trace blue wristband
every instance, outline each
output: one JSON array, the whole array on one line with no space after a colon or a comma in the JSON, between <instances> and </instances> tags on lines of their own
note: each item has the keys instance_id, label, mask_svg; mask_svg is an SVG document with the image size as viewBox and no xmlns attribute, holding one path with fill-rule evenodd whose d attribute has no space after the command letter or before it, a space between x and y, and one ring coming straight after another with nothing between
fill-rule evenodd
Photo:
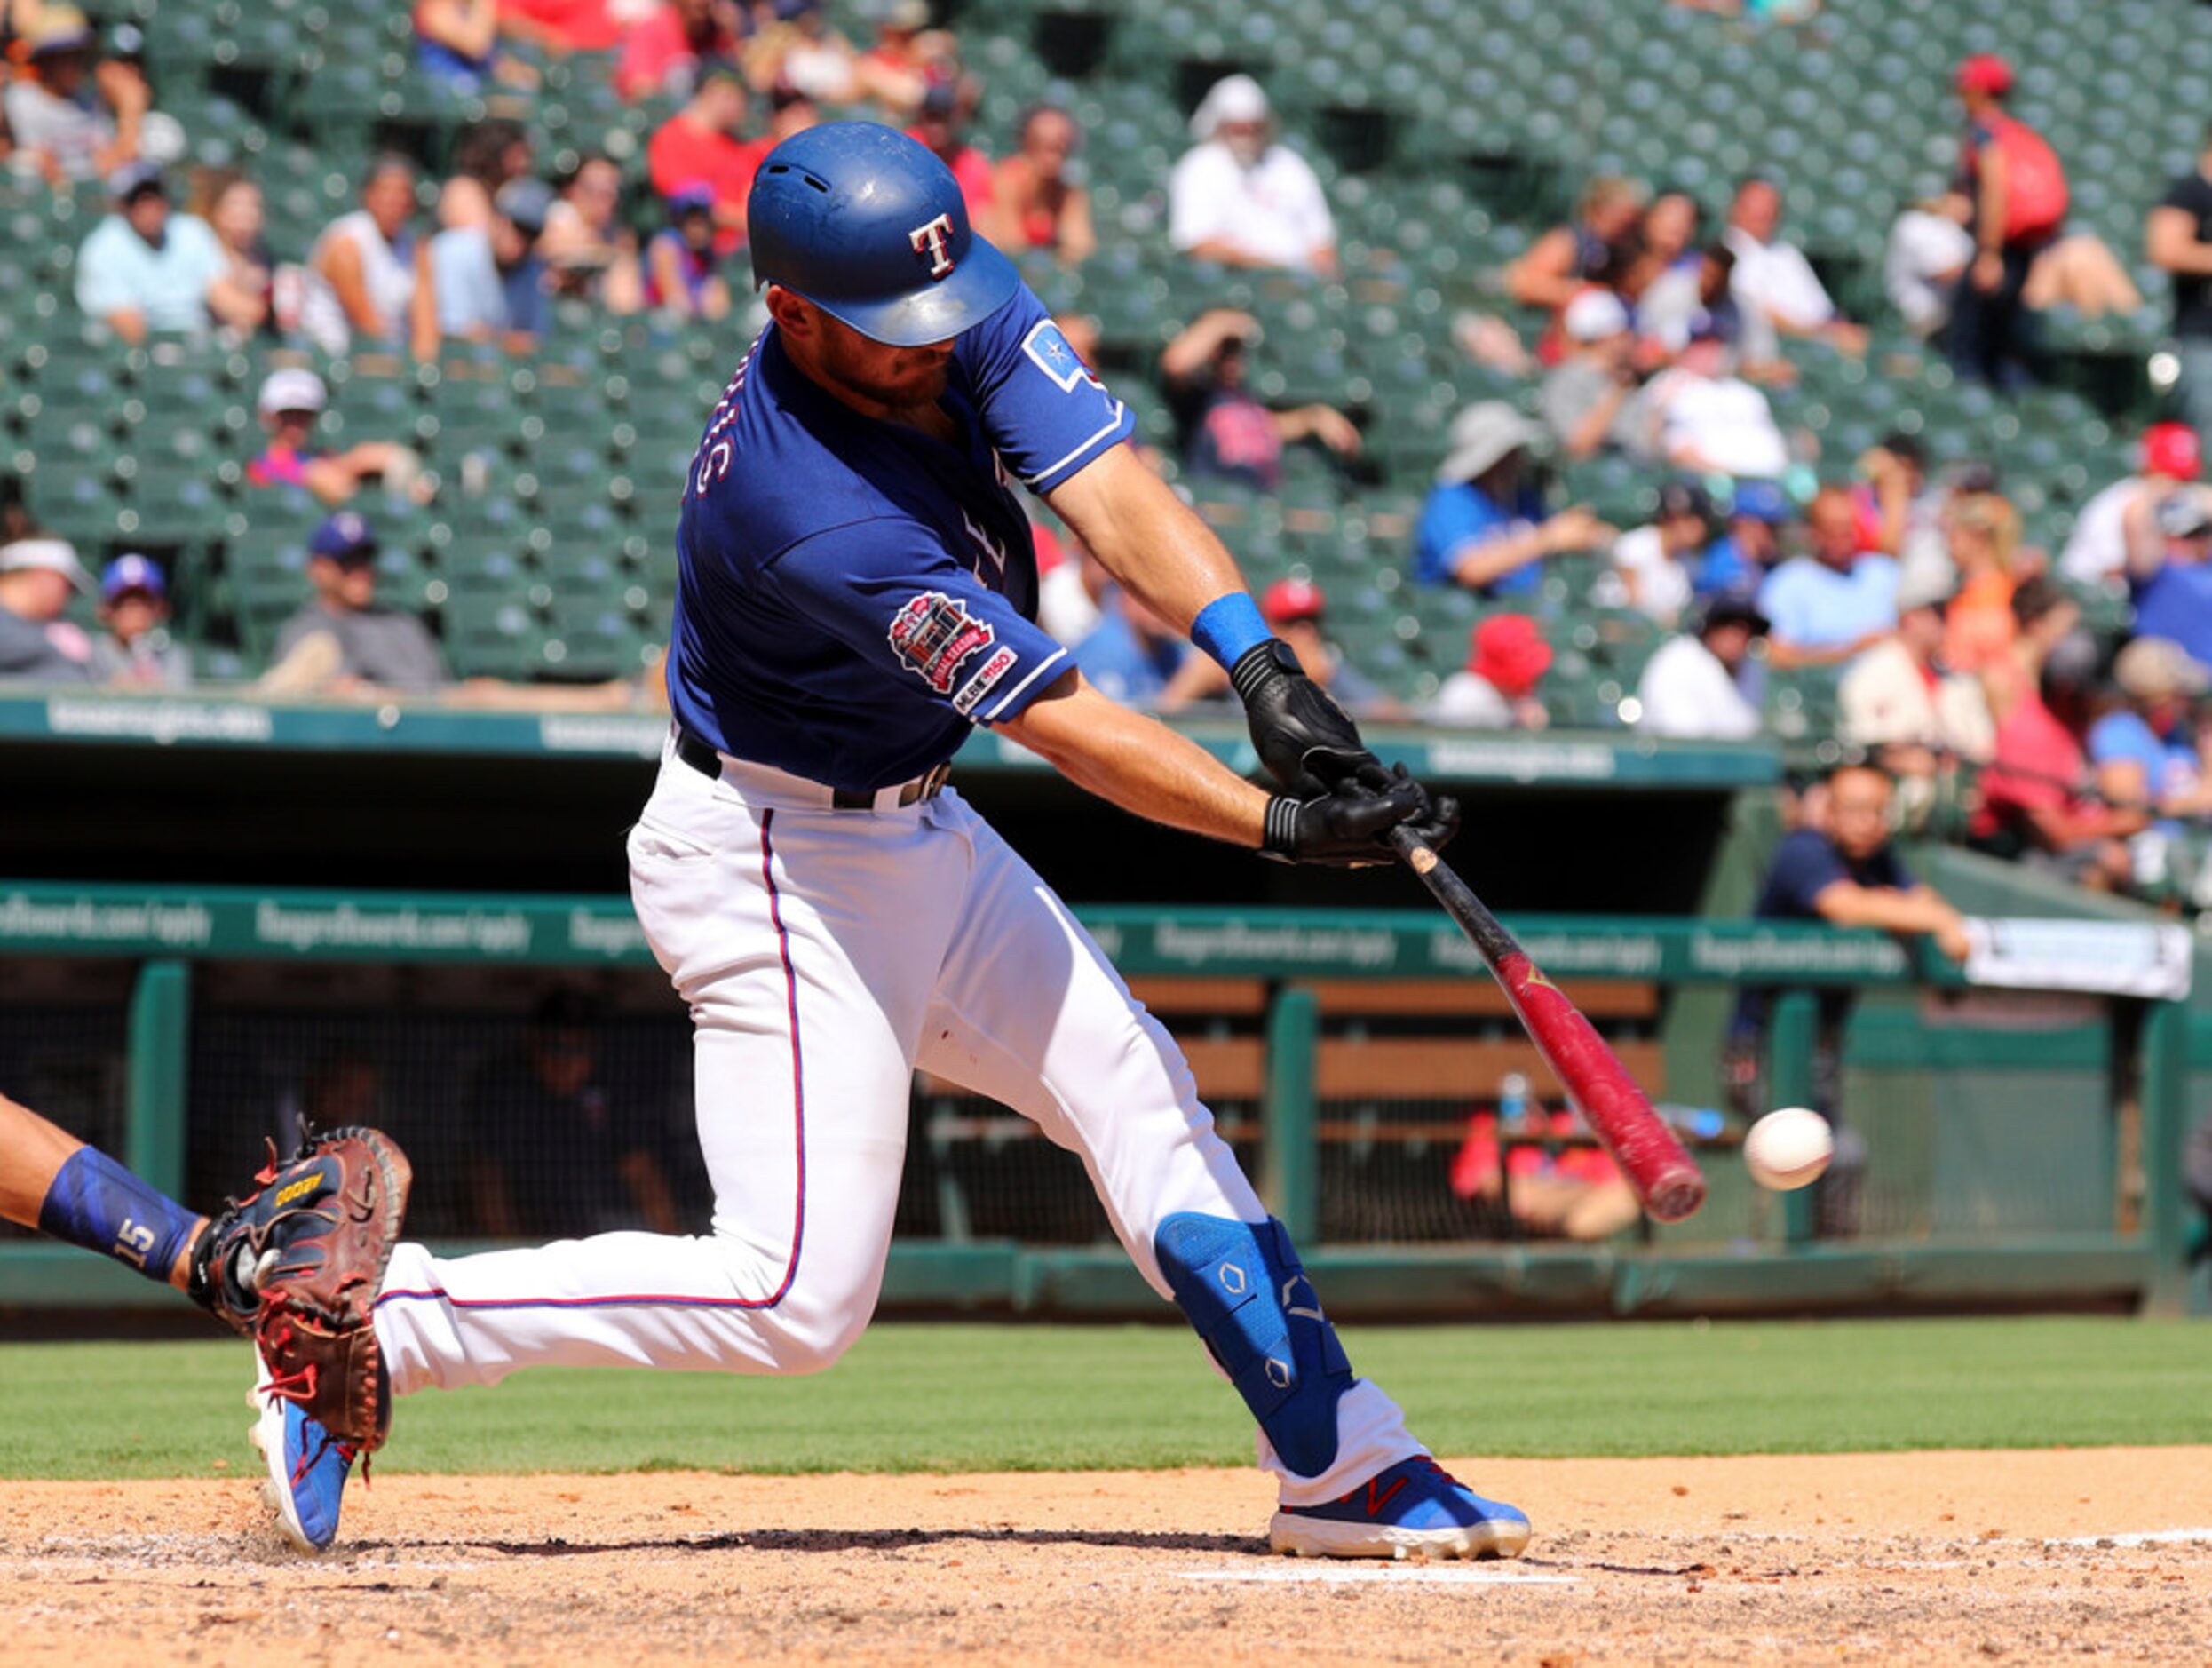
<instances>
[{"instance_id":1,"label":"blue wristband","mask_svg":"<svg viewBox=\"0 0 2212 1668\"><path fill-rule=\"evenodd\" d=\"M1191 640L1225 669L1232 668L1247 651L1273 636L1253 598L1247 592L1238 591L1224 594L1207 605L1193 621Z\"/></svg>"}]
</instances>

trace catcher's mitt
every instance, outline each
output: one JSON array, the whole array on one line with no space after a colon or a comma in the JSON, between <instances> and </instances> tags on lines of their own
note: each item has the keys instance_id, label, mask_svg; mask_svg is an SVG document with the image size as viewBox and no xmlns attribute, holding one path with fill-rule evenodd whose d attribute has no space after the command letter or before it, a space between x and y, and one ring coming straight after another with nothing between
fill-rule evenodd
<instances>
[{"instance_id":1,"label":"catcher's mitt","mask_svg":"<svg viewBox=\"0 0 2212 1668\"><path fill-rule=\"evenodd\" d=\"M190 1265L189 1294L236 1330L253 1337L269 1371L269 1394L292 1399L335 1438L367 1451L382 1445L389 1428L392 1397L370 1315L404 1212L412 1172L405 1156L390 1138L372 1129L347 1128L306 1136L291 1159L280 1159L272 1142L269 1161L255 1178L257 1192L229 1203L194 1243Z\"/></svg>"}]
</instances>

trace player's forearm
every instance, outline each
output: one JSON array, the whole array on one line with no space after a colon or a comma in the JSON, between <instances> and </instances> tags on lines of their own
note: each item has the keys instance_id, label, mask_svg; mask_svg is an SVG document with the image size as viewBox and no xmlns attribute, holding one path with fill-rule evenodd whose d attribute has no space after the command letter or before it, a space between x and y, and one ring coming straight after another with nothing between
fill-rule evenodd
<instances>
[{"instance_id":1,"label":"player's forearm","mask_svg":"<svg viewBox=\"0 0 2212 1668\"><path fill-rule=\"evenodd\" d=\"M1187 737L1111 701L1071 671L1013 720L997 727L1002 734L1044 759L1074 784L1134 814L1180 830L1257 851L1265 838L1268 794L1231 772Z\"/></svg>"},{"instance_id":2,"label":"player's forearm","mask_svg":"<svg viewBox=\"0 0 2212 1668\"><path fill-rule=\"evenodd\" d=\"M1207 604L1245 585L1233 559L1208 526L1126 445L1117 445L1047 496L1051 504L1118 582L1185 634Z\"/></svg>"}]
</instances>

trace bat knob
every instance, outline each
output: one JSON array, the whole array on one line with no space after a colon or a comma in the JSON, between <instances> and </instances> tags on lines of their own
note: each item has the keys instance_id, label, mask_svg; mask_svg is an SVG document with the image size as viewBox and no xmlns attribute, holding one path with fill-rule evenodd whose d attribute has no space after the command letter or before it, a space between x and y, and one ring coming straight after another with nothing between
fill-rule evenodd
<instances>
[{"instance_id":1,"label":"bat knob","mask_svg":"<svg viewBox=\"0 0 2212 1668\"><path fill-rule=\"evenodd\" d=\"M1706 1197L1707 1187L1703 1176L1693 1166L1666 1177L1651 1189L1646 1203L1648 1213L1658 1220L1672 1223L1686 1219L1701 1208Z\"/></svg>"}]
</instances>

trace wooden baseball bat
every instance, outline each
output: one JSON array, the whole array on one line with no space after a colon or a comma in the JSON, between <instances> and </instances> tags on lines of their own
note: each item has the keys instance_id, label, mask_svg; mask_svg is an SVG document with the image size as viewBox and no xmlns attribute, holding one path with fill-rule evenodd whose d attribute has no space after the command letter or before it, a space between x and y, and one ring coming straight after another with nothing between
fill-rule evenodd
<instances>
[{"instance_id":1,"label":"wooden baseball bat","mask_svg":"<svg viewBox=\"0 0 2212 1668\"><path fill-rule=\"evenodd\" d=\"M1534 965L1525 951L1460 877L1414 833L1402 826L1390 831L1390 844L1464 932L1505 992L1517 1015L1574 1106L1619 1164L1647 1211L1661 1221L1682 1221L1699 1209L1706 1196L1706 1181L1696 1164L1585 1015Z\"/></svg>"}]
</instances>

